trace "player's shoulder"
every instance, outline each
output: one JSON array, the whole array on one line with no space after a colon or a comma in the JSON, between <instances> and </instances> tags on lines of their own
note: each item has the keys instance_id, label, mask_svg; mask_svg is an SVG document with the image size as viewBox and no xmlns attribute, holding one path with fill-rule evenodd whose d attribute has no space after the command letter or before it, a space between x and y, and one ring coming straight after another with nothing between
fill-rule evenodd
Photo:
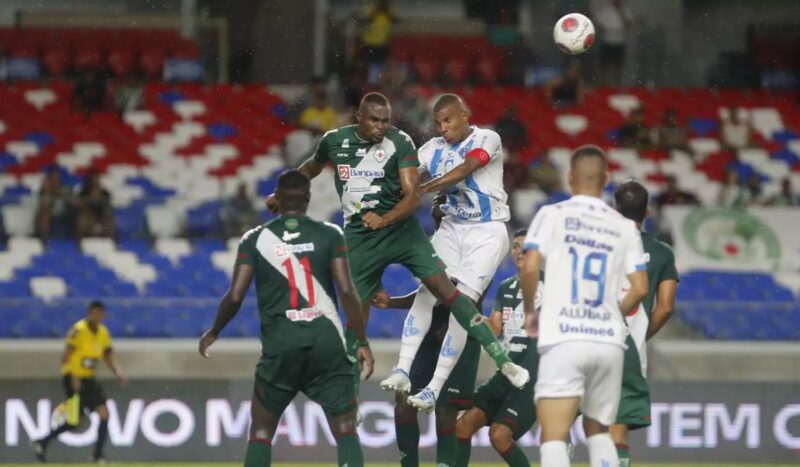
<instances>
[{"instance_id":1,"label":"player's shoulder","mask_svg":"<svg viewBox=\"0 0 800 467\"><path fill-rule=\"evenodd\" d=\"M513 275L500 282L499 287L499 288L504 289L512 288L517 286L518 284L519 278L517 275Z\"/></svg>"},{"instance_id":2,"label":"player's shoulder","mask_svg":"<svg viewBox=\"0 0 800 467\"><path fill-rule=\"evenodd\" d=\"M261 224L257 226L250 229L243 234L240 239L240 245L248 242L254 242L258 239L259 234L269 223L265 224Z\"/></svg>"},{"instance_id":3,"label":"player's shoulder","mask_svg":"<svg viewBox=\"0 0 800 467\"><path fill-rule=\"evenodd\" d=\"M320 225L323 230L330 234L333 234L337 236L343 236L344 232L342 228L338 225L330 222L324 221L315 221Z\"/></svg>"},{"instance_id":4,"label":"player's shoulder","mask_svg":"<svg viewBox=\"0 0 800 467\"><path fill-rule=\"evenodd\" d=\"M324 133L321 138L322 140L329 141L339 140L350 137L354 133L356 125L348 125L341 127L332 129Z\"/></svg>"},{"instance_id":5,"label":"player's shoulder","mask_svg":"<svg viewBox=\"0 0 800 467\"><path fill-rule=\"evenodd\" d=\"M644 249L651 253L655 253L671 259L674 261L674 253L672 247L655 236L646 232L641 233Z\"/></svg>"},{"instance_id":6,"label":"player's shoulder","mask_svg":"<svg viewBox=\"0 0 800 467\"><path fill-rule=\"evenodd\" d=\"M437 149L444 148L446 144L444 138L440 137L441 136L437 136L431 138L419 147L419 152L421 156L423 153L427 153L435 151Z\"/></svg>"},{"instance_id":7,"label":"player's shoulder","mask_svg":"<svg viewBox=\"0 0 800 467\"><path fill-rule=\"evenodd\" d=\"M99 324L98 325L98 333L103 336L107 338L111 338L111 334L110 331L107 326L101 323Z\"/></svg>"},{"instance_id":8,"label":"player's shoulder","mask_svg":"<svg viewBox=\"0 0 800 467\"><path fill-rule=\"evenodd\" d=\"M385 137L388 137L392 142L396 144L401 143L406 143L415 146L414 142L410 135L404 131L395 126L391 126L386 133Z\"/></svg>"},{"instance_id":9,"label":"player's shoulder","mask_svg":"<svg viewBox=\"0 0 800 467\"><path fill-rule=\"evenodd\" d=\"M79 332L84 330L88 328L88 323L85 319L81 319L72 324L74 325L72 325L71 329L78 332Z\"/></svg>"}]
</instances>

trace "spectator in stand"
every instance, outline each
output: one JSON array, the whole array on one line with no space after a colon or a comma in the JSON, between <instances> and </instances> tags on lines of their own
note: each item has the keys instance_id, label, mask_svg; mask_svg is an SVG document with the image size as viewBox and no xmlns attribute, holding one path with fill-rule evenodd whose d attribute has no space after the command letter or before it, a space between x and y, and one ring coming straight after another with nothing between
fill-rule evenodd
<instances>
[{"instance_id":1,"label":"spectator in stand","mask_svg":"<svg viewBox=\"0 0 800 467\"><path fill-rule=\"evenodd\" d=\"M227 200L220 213L224 231L226 238L240 237L246 231L259 224L259 215L249 194L245 184L240 184L235 195Z\"/></svg>"},{"instance_id":2,"label":"spectator in stand","mask_svg":"<svg viewBox=\"0 0 800 467\"><path fill-rule=\"evenodd\" d=\"M720 207L739 207L742 205L743 197L743 189L741 185L738 172L733 169L728 169L726 172L726 178L718 195L717 204Z\"/></svg>"},{"instance_id":3,"label":"spectator in stand","mask_svg":"<svg viewBox=\"0 0 800 467\"><path fill-rule=\"evenodd\" d=\"M625 5L623 0L595 0L599 5L594 8L594 21L598 28L600 70L601 82L606 85L617 86L621 85L625 59L627 40L627 33L633 22L633 16Z\"/></svg>"},{"instance_id":4,"label":"spectator in stand","mask_svg":"<svg viewBox=\"0 0 800 467\"><path fill-rule=\"evenodd\" d=\"M102 110L106 107L108 95L107 85L107 81L100 70L92 69L82 70L82 72L75 85L73 93L73 106L78 109L88 113Z\"/></svg>"},{"instance_id":5,"label":"spectator in stand","mask_svg":"<svg viewBox=\"0 0 800 467\"><path fill-rule=\"evenodd\" d=\"M661 125L656 132L656 143L659 148L669 150L673 149L688 150L688 132L686 128L682 127L678 124L678 118L676 110L672 107L668 107L663 115Z\"/></svg>"},{"instance_id":6,"label":"spectator in stand","mask_svg":"<svg viewBox=\"0 0 800 467\"><path fill-rule=\"evenodd\" d=\"M648 148L651 144L650 131L645 122L645 109L640 106L631 110L622 126L619 128L620 142L623 147L637 148Z\"/></svg>"},{"instance_id":7,"label":"spectator in stand","mask_svg":"<svg viewBox=\"0 0 800 467\"><path fill-rule=\"evenodd\" d=\"M495 122L495 130L500 136L504 146L513 157L517 157L521 151L528 145L527 128L523 122L518 117L518 109L516 104L511 104L506 110L502 117Z\"/></svg>"},{"instance_id":8,"label":"spectator in stand","mask_svg":"<svg viewBox=\"0 0 800 467\"><path fill-rule=\"evenodd\" d=\"M312 102L304 108L300 114L298 121L300 126L310 131L316 135L320 135L336 127L338 120L338 114L336 110L329 101L326 86L319 86L319 83L312 83Z\"/></svg>"},{"instance_id":9,"label":"spectator in stand","mask_svg":"<svg viewBox=\"0 0 800 467\"><path fill-rule=\"evenodd\" d=\"M94 237L115 237L115 226L111 202L110 193L101 185L99 172L91 170L86 175L78 197L78 210L77 225L79 238Z\"/></svg>"},{"instance_id":10,"label":"spectator in stand","mask_svg":"<svg viewBox=\"0 0 800 467\"><path fill-rule=\"evenodd\" d=\"M765 205L766 201L763 194L763 190L761 186L761 177L756 173L752 173L747 179L747 181L743 191L742 202L741 201L742 207L750 207L754 206Z\"/></svg>"},{"instance_id":11,"label":"spectator in stand","mask_svg":"<svg viewBox=\"0 0 800 467\"><path fill-rule=\"evenodd\" d=\"M362 27L360 38L362 48L366 60L369 65L374 65L383 66L388 56L390 46L392 25L397 21L396 17L389 4L389 0L378 0L375 4L369 6L359 21Z\"/></svg>"},{"instance_id":12,"label":"spectator in stand","mask_svg":"<svg viewBox=\"0 0 800 467\"><path fill-rule=\"evenodd\" d=\"M135 77L128 77L118 84L114 92L114 105L116 110L121 114L130 111L138 110L142 109L144 104L143 87L141 80Z\"/></svg>"},{"instance_id":13,"label":"spectator in stand","mask_svg":"<svg viewBox=\"0 0 800 467\"><path fill-rule=\"evenodd\" d=\"M721 139L724 148L733 150L745 148L749 146L750 133L751 131L749 121L743 117L742 112L732 107L729 107L722 112L721 124Z\"/></svg>"},{"instance_id":14,"label":"spectator in stand","mask_svg":"<svg viewBox=\"0 0 800 467\"><path fill-rule=\"evenodd\" d=\"M71 237L74 233L74 216L76 205L76 201L70 188L62 184L60 173L57 168L49 168L39 190L39 198L35 220L35 235L44 241L53 237Z\"/></svg>"},{"instance_id":15,"label":"spectator in stand","mask_svg":"<svg viewBox=\"0 0 800 467\"><path fill-rule=\"evenodd\" d=\"M664 206L672 205L700 205L699 200L691 193L680 190L677 185L677 181L674 176L668 176L666 182L666 187L664 191L656 197L656 205L660 213Z\"/></svg>"},{"instance_id":16,"label":"spectator in stand","mask_svg":"<svg viewBox=\"0 0 800 467\"><path fill-rule=\"evenodd\" d=\"M782 180L781 188L781 192L770 199L769 204L773 206L786 207L799 206L800 201L793 191L791 181L788 177Z\"/></svg>"},{"instance_id":17,"label":"spectator in stand","mask_svg":"<svg viewBox=\"0 0 800 467\"><path fill-rule=\"evenodd\" d=\"M545 92L548 99L553 106L560 107L568 107L582 104L585 90L584 82L581 76L580 63L576 60L571 60L560 77L553 80L545 86Z\"/></svg>"}]
</instances>

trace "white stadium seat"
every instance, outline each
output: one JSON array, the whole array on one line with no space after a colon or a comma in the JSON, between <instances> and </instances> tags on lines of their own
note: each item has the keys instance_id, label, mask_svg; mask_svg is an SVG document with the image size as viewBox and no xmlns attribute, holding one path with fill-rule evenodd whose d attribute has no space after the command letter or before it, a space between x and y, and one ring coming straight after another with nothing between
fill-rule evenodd
<instances>
[{"instance_id":1,"label":"white stadium seat","mask_svg":"<svg viewBox=\"0 0 800 467\"><path fill-rule=\"evenodd\" d=\"M54 299L66 296L67 290L66 284L63 278L50 276L40 276L38 277L34 277L29 280L29 285L32 293L46 302L50 302Z\"/></svg>"}]
</instances>

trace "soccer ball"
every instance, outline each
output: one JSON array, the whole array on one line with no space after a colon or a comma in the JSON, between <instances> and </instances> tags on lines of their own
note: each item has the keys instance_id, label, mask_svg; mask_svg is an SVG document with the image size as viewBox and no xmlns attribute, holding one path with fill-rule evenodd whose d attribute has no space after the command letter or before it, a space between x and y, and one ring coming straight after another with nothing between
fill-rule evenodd
<instances>
[{"instance_id":1,"label":"soccer ball","mask_svg":"<svg viewBox=\"0 0 800 467\"><path fill-rule=\"evenodd\" d=\"M586 52L594 42L595 32L594 26L590 19L583 15L578 13L572 13L564 16L558 20L554 28L553 35L556 45L564 52L568 54L575 55Z\"/></svg>"}]
</instances>

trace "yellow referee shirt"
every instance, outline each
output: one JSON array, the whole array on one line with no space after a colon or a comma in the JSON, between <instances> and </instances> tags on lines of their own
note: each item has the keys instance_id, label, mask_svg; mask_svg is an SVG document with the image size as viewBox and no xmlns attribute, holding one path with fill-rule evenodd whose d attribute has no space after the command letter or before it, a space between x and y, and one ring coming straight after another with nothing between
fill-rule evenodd
<instances>
[{"instance_id":1,"label":"yellow referee shirt","mask_svg":"<svg viewBox=\"0 0 800 467\"><path fill-rule=\"evenodd\" d=\"M83 319L74 324L67 333L66 345L75 348L69 359L62 367L62 374L70 374L80 378L94 378L98 361L102 359L105 352L111 348L111 338L107 327L102 324L98 324L96 332L92 331L87 321Z\"/></svg>"}]
</instances>

